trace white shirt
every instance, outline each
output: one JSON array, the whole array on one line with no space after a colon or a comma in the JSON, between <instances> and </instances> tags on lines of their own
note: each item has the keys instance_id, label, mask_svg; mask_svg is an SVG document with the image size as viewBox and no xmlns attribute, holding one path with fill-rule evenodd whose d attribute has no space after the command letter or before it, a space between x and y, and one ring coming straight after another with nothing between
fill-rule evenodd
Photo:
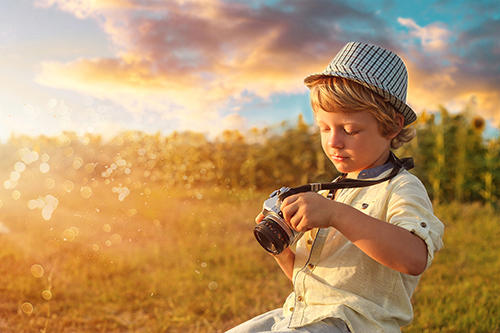
<instances>
[{"instance_id":1,"label":"white shirt","mask_svg":"<svg viewBox=\"0 0 500 333\"><path fill-rule=\"evenodd\" d=\"M297 243L293 277L294 290L284 304L284 316L292 315L289 327L296 328L330 317L335 317L344 320L352 332L400 332L400 327L409 324L413 317L411 298L419 280L419 276L412 276L398 272L375 261L363 252L334 228L316 229L306 233ZM431 265L435 252L442 248L443 224L434 216L431 202L422 183L406 170L402 171L389 181L368 187L341 190L338 194L336 200L356 208L368 215L401 227L417 235L425 241L428 251L427 268ZM376 179L384 178L391 170L382 172Z\"/></svg>"}]
</instances>

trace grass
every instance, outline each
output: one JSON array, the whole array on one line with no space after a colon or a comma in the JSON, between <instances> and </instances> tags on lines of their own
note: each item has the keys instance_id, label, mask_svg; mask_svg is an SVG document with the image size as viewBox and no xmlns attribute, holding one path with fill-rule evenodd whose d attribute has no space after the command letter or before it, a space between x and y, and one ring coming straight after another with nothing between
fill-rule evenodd
<instances>
[{"instance_id":1,"label":"grass","mask_svg":"<svg viewBox=\"0 0 500 333\"><path fill-rule=\"evenodd\" d=\"M254 219L268 193L226 191L210 189L175 190L153 185L134 190L122 201L103 184L88 198L84 198L77 189L59 197L59 204L48 221L43 218L40 209L27 209L26 201L38 193L36 188L20 187L21 199L1 194L0 221L10 228L10 233L0 234L0 332L221 332L251 317L281 306L291 289L291 285L270 256L263 251L252 236ZM436 212L446 225L444 249L438 253L432 266L423 276L413 299L415 319L403 332L500 332L499 272L500 218L496 212L481 206L455 204L437 207Z\"/></svg>"},{"instance_id":2,"label":"grass","mask_svg":"<svg viewBox=\"0 0 500 333\"><path fill-rule=\"evenodd\" d=\"M435 261L429 270L423 275L418 289L414 296L415 308L415 319L405 330L405 332L500 332L500 302L498 298L500 294L500 288L497 281L500 276L500 260L497 252L500 247L500 216L494 210L478 205L463 205L453 204L437 207L436 213L446 225L444 241L446 246L437 254Z\"/></svg>"},{"instance_id":3,"label":"grass","mask_svg":"<svg viewBox=\"0 0 500 333\"><path fill-rule=\"evenodd\" d=\"M4 199L0 214L0 219L11 229L10 233L0 235L0 296L0 332L217 332L237 323L245 316L252 316L279 305L290 289L285 277L276 269L274 261L261 249L252 236L253 218L260 209L262 198L257 196L233 199L229 196L216 193L168 193L160 187L130 194L123 202L97 194L82 202L78 192L65 196L48 222L40 217L40 211L30 211L18 200ZM63 237L69 228L77 229L78 235L71 241ZM40 265L45 272L38 278L31 273L32 265ZM47 300L41 296L47 289L53 296ZM23 311L25 303L30 304L34 310ZM246 295L252 295L250 312Z\"/></svg>"}]
</instances>

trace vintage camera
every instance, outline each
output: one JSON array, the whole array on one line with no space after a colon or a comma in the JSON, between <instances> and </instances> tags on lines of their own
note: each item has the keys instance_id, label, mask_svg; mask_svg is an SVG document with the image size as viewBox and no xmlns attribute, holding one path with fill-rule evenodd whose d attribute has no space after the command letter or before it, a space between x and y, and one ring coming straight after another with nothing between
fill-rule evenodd
<instances>
[{"instance_id":1,"label":"vintage camera","mask_svg":"<svg viewBox=\"0 0 500 333\"><path fill-rule=\"evenodd\" d=\"M286 248L293 245L302 237L303 233L290 228L286 221L284 220L283 215L280 209L282 201L288 196L291 195L290 188L282 187L281 189L274 191L264 203L262 212L265 217L254 229L254 234L257 240L264 249L273 254L276 255L280 254Z\"/></svg>"}]
</instances>

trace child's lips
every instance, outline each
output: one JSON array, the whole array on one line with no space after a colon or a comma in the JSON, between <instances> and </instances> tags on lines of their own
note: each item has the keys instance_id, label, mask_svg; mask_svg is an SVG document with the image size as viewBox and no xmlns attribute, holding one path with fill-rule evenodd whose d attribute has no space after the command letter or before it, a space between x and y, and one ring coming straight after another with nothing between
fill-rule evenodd
<instances>
[{"instance_id":1,"label":"child's lips","mask_svg":"<svg viewBox=\"0 0 500 333\"><path fill-rule=\"evenodd\" d=\"M337 155L331 155L331 159L337 162L342 162L348 159L346 158L348 157L345 157Z\"/></svg>"}]
</instances>

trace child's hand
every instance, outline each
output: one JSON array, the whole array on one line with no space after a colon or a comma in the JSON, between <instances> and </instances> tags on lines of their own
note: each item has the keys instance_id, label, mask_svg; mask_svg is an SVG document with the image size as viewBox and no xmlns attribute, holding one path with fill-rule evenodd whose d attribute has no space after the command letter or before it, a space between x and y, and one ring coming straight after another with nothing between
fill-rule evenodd
<instances>
[{"instance_id":1,"label":"child's hand","mask_svg":"<svg viewBox=\"0 0 500 333\"><path fill-rule=\"evenodd\" d=\"M304 192L286 198L281 205L281 210L285 219L290 225L291 227L300 232L308 231L314 228L326 228L332 226L331 222L333 218L335 202L324 197L314 192Z\"/></svg>"}]
</instances>

